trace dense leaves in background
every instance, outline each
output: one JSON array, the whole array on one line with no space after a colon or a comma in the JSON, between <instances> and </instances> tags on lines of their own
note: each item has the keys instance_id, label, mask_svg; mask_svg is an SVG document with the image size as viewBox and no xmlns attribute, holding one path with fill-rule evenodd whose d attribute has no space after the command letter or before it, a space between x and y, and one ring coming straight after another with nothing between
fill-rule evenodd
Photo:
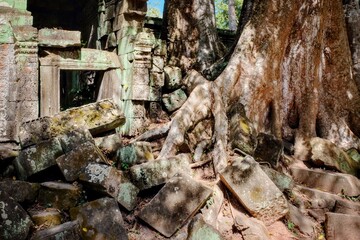
<instances>
[{"instance_id":1,"label":"dense leaves in background","mask_svg":"<svg viewBox=\"0 0 360 240\"><path fill-rule=\"evenodd\" d=\"M215 0L216 18L216 20L217 28L224 29L229 29L229 0ZM243 0L233 0L235 4L235 9L236 17L237 15L236 21L238 21L243 3Z\"/></svg>"}]
</instances>

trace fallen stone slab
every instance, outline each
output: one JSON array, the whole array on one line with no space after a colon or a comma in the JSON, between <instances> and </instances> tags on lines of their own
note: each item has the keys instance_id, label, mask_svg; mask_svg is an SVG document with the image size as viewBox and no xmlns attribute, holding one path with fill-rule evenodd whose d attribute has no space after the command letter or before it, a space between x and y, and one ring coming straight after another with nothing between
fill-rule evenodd
<instances>
[{"instance_id":1,"label":"fallen stone slab","mask_svg":"<svg viewBox=\"0 0 360 240\"><path fill-rule=\"evenodd\" d=\"M64 134L57 137L59 140L64 153L67 153L76 148L81 144L84 143L89 142L95 144L95 142L89 130L85 128L81 127L72 130Z\"/></svg>"},{"instance_id":2,"label":"fallen stone slab","mask_svg":"<svg viewBox=\"0 0 360 240\"><path fill-rule=\"evenodd\" d=\"M355 196L360 195L360 180L352 175L338 173L334 173L326 172L321 170L307 169L295 167L291 167L290 170L294 180L299 183L311 188L313 188L335 194L344 194L348 196Z\"/></svg>"},{"instance_id":3,"label":"fallen stone slab","mask_svg":"<svg viewBox=\"0 0 360 240\"><path fill-rule=\"evenodd\" d=\"M36 144L41 141L58 136L73 130L83 127L89 130L93 136L105 132L112 130L120 126L125 122L125 118L119 106L111 100L107 99L97 102L88 104L80 107L72 108L66 110L58 113L50 117L45 117L23 123L20 127L20 131L19 136L21 144L24 147Z\"/></svg>"},{"instance_id":4,"label":"fallen stone slab","mask_svg":"<svg viewBox=\"0 0 360 240\"><path fill-rule=\"evenodd\" d=\"M42 206L56 208L62 210L67 210L78 205L80 201L81 195L81 189L78 187L71 184L64 183L58 182L46 182L41 184L41 187L39 192L38 201Z\"/></svg>"},{"instance_id":5,"label":"fallen stone slab","mask_svg":"<svg viewBox=\"0 0 360 240\"><path fill-rule=\"evenodd\" d=\"M23 208L12 198L4 191L0 188L0 239L7 240L14 240L12 239L20 240L24 240L27 238L31 225L32 227L32 222L29 216Z\"/></svg>"},{"instance_id":6,"label":"fallen stone slab","mask_svg":"<svg viewBox=\"0 0 360 240\"><path fill-rule=\"evenodd\" d=\"M133 210L136 205L137 196L139 192L139 190L127 177L124 172L120 171L113 167L105 165L92 163L88 165L80 175L79 180L90 183L96 190L100 189L108 194L113 197L124 207L129 211Z\"/></svg>"},{"instance_id":7,"label":"fallen stone slab","mask_svg":"<svg viewBox=\"0 0 360 240\"><path fill-rule=\"evenodd\" d=\"M93 143L89 142L84 143L79 145L71 151L63 155L56 159L57 164L64 176L67 181L75 181L83 171L88 164L93 162L96 163L103 163L108 162L106 158L102 153Z\"/></svg>"},{"instance_id":8,"label":"fallen stone slab","mask_svg":"<svg viewBox=\"0 0 360 240\"><path fill-rule=\"evenodd\" d=\"M326 213L325 232L327 240L358 240L360 235L360 216L348 215L346 214L332 213L328 212L330 213Z\"/></svg>"},{"instance_id":9,"label":"fallen stone slab","mask_svg":"<svg viewBox=\"0 0 360 240\"><path fill-rule=\"evenodd\" d=\"M119 163L118 167L124 170L126 170L130 167L134 165L139 164L150 161L150 160L154 160L154 157L152 151L151 144L148 142L135 142L119 149L117 152L117 159Z\"/></svg>"},{"instance_id":10,"label":"fallen stone slab","mask_svg":"<svg viewBox=\"0 0 360 240\"><path fill-rule=\"evenodd\" d=\"M166 237L170 237L191 217L199 210L212 193L211 189L196 181L186 174L178 174L169 180L153 199L142 209L138 216L140 218Z\"/></svg>"},{"instance_id":11,"label":"fallen stone slab","mask_svg":"<svg viewBox=\"0 0 360 240\"><path fill-rule=\"evenodd\" d=\"M338 213L350 215L360 216L360 203L358 202L353 202L348 200L344 200L338 199L336 202L334 210L335 213Z\"/></svg>"},{"instance_id":12,"label":"fallen stone slab","mask_svg":"<svg viewBox=\"0 0 360 240\"><path fill-rule=\"evenodd\" d=\"M33 203L37 197L39 192L40 186L40 184L36 183L31 183L22 181L7 179L3 180L5 181L0 182L0 189L4 191L11 197L16 201L20 203L26 202L27 203Z\"/></svg>"},{"instance_id":13,"label":"fallen stone slab","mask_svg":"<svg viewBox=\"0 0 360 240\"><path fill-rule=\"evenodd\" d=\"M274 222L283 217L289 210L286 198L271 180L264 172L259 165L252 157L248 156L241 160L239 157L220 174L220 179L234 195L239 202L248 210L250 214L262 221L267 225L269 225Z\"/></svg>"},{"instance_id":14,"label":"fallen stone slab","mask_svg":"<svg viewBox=\"0 0 360 240\"><path fill-rule=\"evenodd\" d=\"M191 172L190 164L189 164L191 160L188 156L184 154L180 154L180 155L166 159L160 159L151 161L141 164L130 167L130 173L132 182L141 190L147 189L164 183L171 178L176 174L180 172L184 172L189 173Z\"/></svg>"},{"instance_id":15,"label":"fallen stone slab","mask_svg":"<svg viewBox=\"0 0 360 240\"><path fill-rule=\"evenodd\" d=\"M294 182L291 177L283 173L277 171L265 165L262 165L261 168L274 183L282 192L287 191L291 191L294 187L295 186Z\"/></svg>"},{"instance_id":16,"label":"fallen stone slab","mask_svg":"<svg viewBox=\"0 0 360 240\"><path fill-rule=\"evenodd\" d=\"M66 48L67 47L81 47L81 32L79 31L70 31L58 29L41 28L38 33L38 38L39 46L46 47Z\"/></svg>"},{"instance_id":17,"label":"fallen stone slab","mask_svg":"<svg viewBox=\"0 0 360 240\"><path fill-rule=\"evenodd\" d=\"M287 216L288 221L289 221L294 224L294 228L296 227L300 232L303 236L303 238L315 239L317 234L315 230L321 226L317 226L317 223L308 216L304 215L298 208L293 205L289 204L289 210L290 210Z\"/></svg>"},{"instance_id":18,"label":"fallen stone slab","mask_svg":"<svg viewBox=\"0 0 360 240\"><path fill-rule=\"evenodd\" d=\"M266 162L270 163L272 167L276 168L278 166L278 162L283 152L284 147L281 139L277 139L275 136L263 133L259 133L257 137L257 145L254 154L254 159L258 162Z\"/></svg>"},{"instance_id":19,"label":"fallen stone slab","mask_svg":"<svg viewBox=\"0 0 360 240\"><path fill-rule=\"evenodd\" d=\"M357 171L360 167L359 163L354 160L344 151L331 142L327 140L319 138L313 138L310 140L311 152L311 156L310 158L312 162L321 166L324 166L335 169L343 173L351 174L356 176Z\"/></svg>"},{"instance_id":20,"label":"fallen stone slab","mask_svg":"<svg viewBox=\"0 0 360 240\"><path fill-rule=\"evenodd\" d=\"M202 240L200 239L222 240L224 239L220 233L220 232L210 225L209 225L204 221L200 215L194 217L189 226L189 229L188 240Z\"/></svg>"},{"instance_id":21,"label":"fallen stone slab","mask_svg":"<svg viewBox=\"0 0 360 240\"><path fill-rule=\"evenodd\" d=\"M62 217L59 210L51 208L50 209L46 209L42 211L30 212L31 219L32 219L35 225L44 227L48 228L56 226L61 224L61 221Z\"/></svg>"},{"instance_id":22,"label":"fallen stone slab","mask_svg":"<svg viewBox=\"0 0 360 240\"><path fill-rule=\"evenodd\" d=\"M122 142L121 135L118 133L107 136L96 138L95 141L96 146L104 152L108 154L110 154L115 152L122 146Z\"/></svg>"},{"instance_id":23,"label":"fallen stone slab","mask_svg":"<svg viewBox=\"0 0 360 240\"><path fill-rule=\"evenodd\" d=\"M123 226L123 219L121 213L115 200L111 198L101 198L70 210L71 219L79 221L81 228L81 233L82 239L116 239L127 240L128 238L127 233Z\"/></svg>"},{"instance_id":24,"label":"fallen stone slab","mask_svg":"<svg viewBox=\"0 0 360 240\"><path fill-rule=\"evenodd\" d=\"M45 141L33 146L31 146L21 151L18 157L14 160L14 164L19 178L21 180L26 180L30 176L34 174L49 168L56 165L56 159L62 155L63 151L60 143L58 139L54 138L53 139Z\"/></svg>"},{"instance_id":25,"label":"fallen stone slab","mask_svg":"<svg viewBox=\"0 0 360 240\"><path fill-rule=\"evenodd\" d=\"M47 229L38 231L32 236L31 240L77 240L81 239L80 229L79 224L76 220L71 222L67 222L63 224Z\"/></svg>"}]
</instances>

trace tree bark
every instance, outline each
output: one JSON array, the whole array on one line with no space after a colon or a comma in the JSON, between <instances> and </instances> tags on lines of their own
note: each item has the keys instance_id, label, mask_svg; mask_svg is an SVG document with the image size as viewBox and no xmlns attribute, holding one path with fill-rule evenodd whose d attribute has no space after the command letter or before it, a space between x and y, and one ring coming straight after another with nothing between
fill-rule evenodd
<instances>
[{"instance_id":1,"label":"tree bark","mask_svg":"<svg viewBox=\"0 0 360 240\"><path fill-rule=\"evenodd\" d=\"M192 0L188 1L176 0L167 0L165 6L167 14L165 16L164 22L166 22L167 28L167 32L169 65L179 66L185 72L191 69L202 71L212 65L217 60L223 56L224 52L224 47L219 40L215 26L215 19L214 0Z\"/></svg>"},{"instance_id":2,"label":"tree bark","mask_svg":"<svg viewBox=\"0 0 360 240\"><path fill-rule=\"evenodd\" d=\"M359 92L352 75L352 63L341 0L326 1L328 0L308 1L254 0L250 17L242 32L235 49L226 68L213 84L201 84L193 90L188 101L176 115L167 140L165 141L164 148L175 150L180 141L174 142L170 139L176 134L183 134L196 122L200 121L210 114L214 114L215 126L220 126L224 118L216 117L238 101L244 105L247 117L253 122L257 132L271 133L280 138L295 142L295 155L299 160L307 156L309 139L316 136L330 140L344 149L348 149L352 147L359 148L360 144L356 131L359 127L360 121L354 121L360 109ZM219 161L215 165L215 170L220 171L226 163L226 152L223 147L227 140L220 136L215 141L220 141L217 155L213 159ZM222 105L217 101L207 99L214 93L221 98ZM192 72L190 77L195 83L200 77ZM181 117L190 113L194 122ZM162 151L160 155L169 153L172 151ZM196 113L201 108L201 114Z\"/></svg>"},{"instance_id":3,"label":"tree bark","mask_svg":"<svg viewBox=\"0 0 360 240\"><path fill-rule=\"evenodd\" d=\"M228 0L228 11L229 25L229 29L233 31L236 31L237 27L237 20L235 8L235 0Z\"/></svg>"}]
</instances>

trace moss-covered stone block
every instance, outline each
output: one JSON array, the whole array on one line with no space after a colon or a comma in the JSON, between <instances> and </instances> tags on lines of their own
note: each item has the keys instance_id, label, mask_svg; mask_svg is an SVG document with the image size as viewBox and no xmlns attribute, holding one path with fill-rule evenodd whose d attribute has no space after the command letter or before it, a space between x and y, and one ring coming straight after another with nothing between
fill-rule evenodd
<instances>
[{"instance_id":1,"label":"moss-covered stone block","mask_svg":"<svg viewBox=\"0 0 360 240\"><path fill-rule=\"evenodd\" d=\"M153 160L154 160L154 157L152 151L151 144L148 142L136 142L134 143L129 145L121 148L117 151L117 159L119 163L119 167L123 169L123 170L127 170L130 167L136 164L139 164Z\"/></svg>"},{"instance_id":2,"label":"moss-covered stone block","mask_svg":"<svg viewBox=\"0 0 360 240\"><path fill-rule=\"evenodd\" d=\"M11 240L16 239L23 240L27 239L28 234L31 226L32 226L32 222L29 216L23 208L17 202L1 189L0 190L0 239L7 240Z\"/></svg>"},{"instance_id":3,"label":"moss-covered stone block","mask_svg":"<svg viewBox=\"0 0 360 240\"><path fill-rule=\"evenodd\" d=\"M191 159L185 154L180 154L180 155L166 159L160 159L151 161L141 164L133 166L130 169L131 178L133 183L142 190L150 188L164 183L176 174L180 172L191 173L190 164Z\"/></svg>"},{"instance_id":4,"label":"moss-covered stone block","mask_svg":"<svg viewBox=\"0 0 360 240\"><path fill-rule=\"evenodd\" d=\"M182 83L182 75L181 70L179 67L171 66L167 66L164 68L165 76L165 87L168 89L172 90L181 87Z\"/></svg>"},{"instance_id":5,"label":"moss-covered stone block","mask_svg":"<svg viewBox=\"0 0 360 240\"><path fill-rule=\"evenodd\" d=\"M62 210L68 210L73 207L77 206L80 202L82 189L74 185L65 183L57 182L46 182L41 184L41 188L40 188L38 200L41 205L45 207L51 207L56 208Z\"/></svg>"},{"instance_id":6,"label":"moss-covered stone block","mask_svg":"<svg viewBox=\"0 0 360 240\"><path fill-rule=\"evenodd\" d=\"M55 29L43 28L39 30L38 38L39 46L46 47L66 48L69 47L81 47L81 32L77 31L70 31L59 29Z\"/></svg>"},{"instance_id":7,"label":"moss-covered stone block","mask_svg":"<svg viewBox=\"0 0 360 240\"><path fill-rule=\"evenodd\" d=\"M185 92L181 89L179 89L169 94L164 94L162 98L162 101L165 106L166 109L170 112L172 112L178 109L186 102L187 96Z\"/></svg>"},{"instance_id":8,"label":"moss-covered stone block","mask_svg":"<svg viewBox=\"0 0 360 240\"><path fill-rule=\"evenodd\" d=\"M30 176L34 174L49 168L56 165L56 159L62 155L63 151L60 143L58 139L54 138L48 141L44 141L36 145L27 148L21 151L18 157L14 160L14 164L16 168L18 175L19 179L24 180Z\"/></svg>"},{"instance_id":9,"label":"moss-covered stone block","mask_svg":"<svg viewBox=\"0 0 360 240\"><path fill-rule=\"evenodd\" d=\"M90 202L76 208L71 209L70 212L71 219L79 221L81 228L81 235L82 239L88 240L93 239L116 239L127 240L128 238L127 233L123 226L123 221L122 216L116 201L111 198L102 198L97 200Z\"/></svg>"},{"instance_id":10,"label":"moss-covered stone block","mask_svg":"<svg viewBox=\"0 0 360 240\"><path fill-rule=\"evenodd\" d=\"M56 159L57 164L64 176L67 181L75 181L84 170L89 163L103 163L108 162L106 158L102 153L93 143L89 142L85 142L85 143L78 145L76 148L69 152Z\"/></svg>"},{"instance_id":11,"label":"moss-covered stone block","mask_svg":"<svg viewBox=\"0 0 360 240\"><path fill-rule=\"evenodd\" d=\"M133 184L131 182L125 173L116 169L116 168L110 166L99 164L93 164L89 164L79 178L82 181L89 183L95 190L99 190L105 192L116 200L124 207L129 211L133 210L136 205L137 196L140 190Z\"/></svg>"}]
</instances>

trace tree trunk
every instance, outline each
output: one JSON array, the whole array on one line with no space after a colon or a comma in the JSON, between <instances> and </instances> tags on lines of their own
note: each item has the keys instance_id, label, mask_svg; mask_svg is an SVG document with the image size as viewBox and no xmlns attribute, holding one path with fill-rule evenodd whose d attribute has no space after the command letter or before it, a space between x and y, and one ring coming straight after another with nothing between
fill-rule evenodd
<instances>
[{"instance_id":1,"label":"tree trunk","mask_svg":"<svg viewBox=\"0 0 360 240\"><path fill-rule=\"evenodd\" d=\"M188 101L180 111L175 115L170 132L160 156L176 153L176 146L180 142L171 140L175 134L184 134L191 126L210 114L215 115L215 129L218 125L219 132L215 130L214 163L216 171L220 171L226 164L226 139L222 134L221 123L227 122L223 112L233 104L239 101L245 106L246 115L255 125L257 132L266 132L271 133L280 138L295 142L295 156L300 159L304 158L308 152L307 145L309 139L316 136L328 139L339 146L346 149L353 147L360 148L359 139L355 134L360 122L352 120L360 111L359 93L351 72L352 63L341 0L298 1L294 0L285 1L277 0L253 0L252 13L240 36L237 45L227 66L213 84L202 83L194 89ZM192 72L188 77L190 82L199 82L199 75ZM198 97L213 97L210 101ZM214 97L220 96L221 105ZM201 114L197 114L196 109L201 109ZM192 121L187 121L191 116Z\"/></svg>"},{"instance_id":2,"label":"tree trunk","mask_svg":"<svg viewBox=\"0 0 360 240\"><path fill-rule=\"evenodd\" d=\"M233 31L235 31L237 28L237 20L235 8L235 0L228 0L228 9L229 25L229 29Z\"/></svg>"},{"instance_id":3,"label":"tree trunk","mask_svg":"<svg viewBox=\"0 0 360 240\"><path fill-rule=\"evenodd\" d=\"M185 72L191 69L202 71L210 66L224 54L224 47L219 40L215 25L215 19L214 0L191 0L187 1L177 0L167 0L165 4L165 9L166 13L164 21L167 27L167 37L169 45L168 49L169 65L179 66Z\"/></svg>"}]
</instances>

